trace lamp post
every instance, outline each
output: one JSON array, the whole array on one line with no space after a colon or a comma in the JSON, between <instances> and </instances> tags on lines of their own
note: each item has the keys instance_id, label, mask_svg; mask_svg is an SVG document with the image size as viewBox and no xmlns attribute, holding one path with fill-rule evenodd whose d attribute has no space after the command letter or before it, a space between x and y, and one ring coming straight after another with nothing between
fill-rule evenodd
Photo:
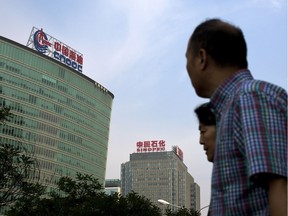
<instances>
[{"instance_id":1,"label":"lamp post","mask_svg":"<svg viewBox=\"0 0 288 216\"><path fill-rule=\"evenodd\" d=\"M196 211L199 213L204 209L210 206L208 205L207 205L203 207Z\"/></svg>"},{"instance_id":2,"label":"lamp post","mask_svg":"<svg viewBox=\"0 0 288 216\"><path fill-rule=\"evenodd\" d=\"M182 208L182 207L172 204L162 199L158 199L158 202L163 205L168 205L178 208Z\"/></svg>"},{"instance_id":3,"label":"lamp post","mask_svg":"<svg viewBox=\"0 0 288 216\"><path fill-rule=\"evenodd\" d=\"M158 202L163 205L168 205L178 208L182 208L182 207L172 204L162 199L158 199ZM204 209L210 206L208 205L205 206L196 211L198 213L199 213Z\"/></svg>"}]
</instances>

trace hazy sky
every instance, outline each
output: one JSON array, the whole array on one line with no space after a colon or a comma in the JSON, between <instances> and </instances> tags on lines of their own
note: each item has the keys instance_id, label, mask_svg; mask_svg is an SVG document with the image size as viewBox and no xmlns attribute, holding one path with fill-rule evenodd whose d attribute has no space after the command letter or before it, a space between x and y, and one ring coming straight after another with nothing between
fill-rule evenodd
<instances>
[{"instance_id":1,"label":"hazy sky","mask_svg":"<svg viewBox=\"0 0 288 216\"><path fill-rule=\"evenodd\" d=\"M201 206L208 205L210 197L210 182L212 166L207 160L202 148L198 143L199 137L197 121L193 111L195 107L206 100L197 97L192 87L185 68L186 64L185 54L187 42L195 26L207 18L217 17L228 21L242 28L247 41L249 67L255 78L265 80L279 85L287 89L287 4L285 0L223 0L219 1L211 0L81 0L51 0L47 1L39 0L0 0L0 16L1 22L0 35L26 45L33 26L41 28L48 34L70 46L84 55L83 73L101 84L111 91L116 96L113 103L106 178L120 178L120 164L129 161L129 154L136 152L136 141L153 140L166 140L166 150L171 150L172 145L177 145L184 151L184 162L187 166L189 171L201 188Z\"/></svg>"}]
</instances>

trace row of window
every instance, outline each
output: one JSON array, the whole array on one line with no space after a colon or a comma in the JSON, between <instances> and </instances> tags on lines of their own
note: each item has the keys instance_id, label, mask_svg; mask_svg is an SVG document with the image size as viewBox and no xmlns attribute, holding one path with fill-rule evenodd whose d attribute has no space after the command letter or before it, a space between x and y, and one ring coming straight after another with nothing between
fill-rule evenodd
<instances>
[{"instance_id":1,"label":"row of window","mask_svg":"<svg viewBox=\"0 0 288 216\"><path fill-rule=\"evenodd\" d=\"M93 151L83 151L81 148L70 145L68 145L62 142L59 142L58 145L58 149L69 153L75 156L80 158L80 157L93 163L104 165L103 161L106 155L106 152L102 152L104 151L97 148L92 152Z\"/></svg>"},{"instance_id":2,"label":"row of window","mask_svg":"<svg viewBox=\"0 0 288 216\"><path fill-rule=\"evenodd\" d=\"M79 169L85 170L93 173L95 172L95 169L102 169L100 168L98 168L94 165L92 165L81 160L76 159L64 154L58 154L54 151L44 148L43 148L39 146L35 146L34 153L38 156L42 156L54 160L55 156L57 159L57 161L61 161L60 162L65 164L69 164L69 167L73 166L78 168ZM45 169L50 170L54 170L55 168L55 164L49 161L41 160L40 159L39 167ZM98 163L97 165L100 167L102 167L99 165L103 165L103 163Z\"/></svg>"},{"instance_id":3,"label":"row of window","mask_svg":"<svg viewBox=\"0 0 288 216\"><path fill-rule=\"evenodd\" d=\"M67 141L75 143L81 145L82 145L82 140L83 142L82 138L70 133L64 132L61 131L59 135L60 138L65 140L69 140Z\"/></svg>"},{"instance_id":4,"label":"row of window","mask_svg":"<svg viewBox=\"0 0 288 216\"><path fill-rule=\"evenodd\" d=\"M34 149L35 154L38 155L43 156L45 157L54 159L55 155L55 151L49 150L49 149L38 146L35 146Z\"/></svg>"},{"instance_id":5,"label":"row of window","mask_svg":"<svg viewBox=\"0 0 288 216\"><path fill-rule=\"evenodd\" d=\"M91 96L94 98L96 95L96 100L99 100L100 103L103 103L103 99L106 102L109 107L111 104L111 96L107 96L107 94L104 94L105 95L104 99L103 96L103 91L98 91L100 90L95 91L95 85L91 83L90 85L87 85L88 82L77 74L77 75L72 73L67 73L67 77L66 81L64 79L63 82L68 82L66 83L68 84L63 83L59 85L61 86L59 90L61 90L62 87L65 92L67 91L65 89L70 89L71 91L70 95L75 95L80 93L82 89L87 91L85 92L91 92ZM0 68L2 68L11 72L21 75L23 75L39 82L44 77L39 77L40 73L34 69L30 68L28 68L15 64L11 62L1 60L0 64ZM58 70L56 68L51 70L50 68L49 73L49 74L53 75L53 71L54 72L56 76L60 77L63 79L66 73L65 72L61 67L58 67ZM50 77L46 80L50 82L48 85L51 85L51 87L56 87L56 82L58 85L58 81ZM81 86L81 90L72 89L72 88L67 85L71 85L71 84L75 86ZM36 67L38 70L42 67L43 71L50 67L46 67L48 68L43 67L43 65L47 64L47 61L44 61L40 68ZM86 104L90 105L93 105L94 103L87 98L86 100L82 101L83 102L90 101ZM56 75L55 71L59 71L57 75ZM52 65L53 67L57 67L56 65ZM38 76L40 79L36 80ZM23 61L26 63L28 62ZM72 94L73 91L74 94Z\"/></svg>"},{"instance_id":6,"label":"row of window","mask_svg":"<svg viewBox=\"0 0 288 216\"><path fill-rule=\"evenodd\" d=\"M99 145L96 145L95 142L88 143L85 139L85 141L81 138L69 133L64 133L60 130L60 136L61 134L65 137L59 136L64 139L69 141L69 144L65 144L61 142L61 149L66 151L67 152L71 152L71 147L73 150L73 145L72 147L71 143L75 143L79 146L81 146L81 150L75 147L74 152L79 152L79 151L83 152L85 148L86 153L87 152L91 152L91 149L94 154L82 155L82 157L96 162L97 161L95 153L96 154L101 157L106 157L107 150ZM57 140L43 135L39 133L35 133L31 131L24 131L21 129L12 126L6 125L1 125L0 130L1 130L3 134L5 134L18 137L20 138L24 138L28 141L43 143L43 144L51 146L56 146L58 142ZM56 129L43 123L39 123L40 126L36 128L48 132L52 132L49 130L56 130ZM74 155L78 155L80 154L74 153ZM89 157L87 156L90 155Z\"/></svg>"},{"instance_id":7,"label":"row of window","mask_svg":"<svg viewBox=\"0 0 288 216\"><path fill-rule=\"evenodd\" d=\"M79 169L79 168L87 171L89 170L90 172L95 171L95 163L96 164L104 169L105 165L105 161L104 163L105 158L101 157L97 157L95 154L93 155L89 153L85 153L87 154L84 156L89 156L89 158L87 157L82 157L83 160L81 160L79 160L73 157L63 154L57 156L58 160L64 163L75 166ZM55 151L44 148L38 145L31 145L30 151L34 153L35 155L51 158L53 161L56 156L56 152ZM0 139L1 143L11 144L13 145L22 146L22 142L17 141L10 139L2 137ZM47 169L49 170L53 170L54 164L48 161L42 161L41 168ZM13 127L5 125L0 125L0 130L2 129L1 127L8 127L8 130ZM66 146L68 147L68 145L61 144L63 145L60 146ZM89 165L89 163L93 163L94 165ZM83 159L88 162L88 163L84 162ZM13 130L18 128L14 128L10 130ZM42 136L38 136L43 138L45 138ZM46 138L45 141L50 138ZM72 147L70 146L69 146L70 149ZM82 154L85 154L83 151ZM60 148L58 149L62 149L64 148Z\"/></svg>"},{"instance_id":8,"label":"row of window","mask_svg":"<svg viewBox=\"0 0 288 216\"><path fill-rule=\"evenodd\" d=\"M57 116L47 112L43 111L39 111L39 117L41 118L57 124L59 124L60 120L60 117Z\"/></svg>"},{"instance_id":9,"label":"row of window","mask_svg":"<svg viewBox=\"0 0 288 216\"><path fill-rule=\"evenodd\" d=\"M36 129L43 131L56 136L60 130L53 126L51 126L41 122L37 122L37 125Z\"/></svg>"},{"instance_id":10,"label":"row of window","mask_svg":"<svg viewBox=\"0 0 288 216\"><path fill-rule=\"evenodd\" d=\"M82 162L82 164L78 162L79 163L70 160L70 161L64 156L62 154L63 158L59 157L57 160L57 161L63 163L60 165L50 161L41 159L42 158L37 158L38 164L41 171L40 173L45 172L45 170L49 170L52 173L56 172L57 174L70 176L72 175L76 176L77 171L78 172L85 173L89 172L90 173L102 173L104 172L100 169L95 169L95 167L91 167L91 166L86 164L85 167Z\"/></svg>"},{"instance_id":11,"label":"row of window","mask_svg":"<svg viewBox=\"0 0 288 216\"><path fill-rule=\"evenodd\" d=\"M19 147L23 146L23 142L18 140L14 140L3 137L0 136L0 143L3 144L7 144L15 146L19 146Z\"/></svg>"},{"instance_id":12,"label":"row of window","mask_svg":"<svg viewBox=\"0 0 288 216\"><path fill-rule=\"evenodd\" d=\"M107 116L103 116L99 114L95 115L102 107L98 107L97 106L98 110L92 109L88 107L83 106L83 103L74 103L71 98L66 97L61 94L54 94L56 93L46 89L46 90L34 84L28 83L27 81L23 81L22 79L17 78L10 75L2 74L1 78L0 76L0 81L7 81L9 84L25 88L25 89L29 88L28 90L34 92L32 93L37 93L50 99L53 100L53 104L54 104L56 99L59 103L74 109L81 113L85 114L89 116L88 118L97 119L101 123L106 125L108 120ZM42 103L43 105L48 102L45 100L39 100L39 102L36 101L38 97L35 96L24 92L21 92L21 96L13 94L18 98L18 99L29 102L29 103L41 105ZM12 91L8 89L10 88L4 88L6 89L1 88L1 93L6 93L6 91ZM55 83L45 80L47 79L41 79L45 81L44 84L46 84L46 81L50 83ZM22 83L26 82L26 84Z\"/></svg>"},{"instance_id":13,"label":"row of window","mask_svg":"<svg viewBox=\"0 0 288 216\"><path fill-rule=\"evenodd\" d=\"M1 124L0 126L0 130L2 133L3 134L9 135L14 137L21 138L22 138L23 134L23 130L18 128L13 127L8 125L5 125Z\"/></svg>"},{"instance_id":14,"label":"row of window","mask_svg":"<svg viewBox=\"0 0 288 216\"><path fill-rule=\"evenodd\" d=\"M76 148L71 145L72 140L71 139L75 136L71 134L69 135L70 139L70 143L68 144L63 144L65 143L58 144L58 148L67 152L71 153L71 148L74 153L74 155L78 156L81 154L83 159L88 160L96 164L99 164L104 166L104 162L107 152L106 148L102 148L94 143L89 146L87 145L80 145L81 149ZM0 125L0 131L4 134L20 138L25 138L28 142L32 141L33 143L36 142L51 146L56 146L58 142L57 140L49 137L47 137L41 134L37 134L30 131L23 131L22 129L11 126L6 124L7 125ZM85 146L86 147L86 151L84 151ZM91 150L93 150L93 153L91 154ZM45 125L42 122L41 125ZM41 153L42 155L45 153Z\"/></svg>"},{"instance_id":15,"label":"row of window","mask_svg":"<svg viewBox=\"0 0 288 216\"><path fill-rule=\"evenodd\" d=\"M11 115L9 119L8 117L8 121L14 124L19 125L24 125L25 123L25 122L22 116L16 115L12 115L12 117Z\"/></svg>"},{"instance_id":16,"label":"row of window","mask_svg":"<svg viewBox=\"0 0 288 216\"><path fill-rule=\"evenodd\" d=\"M97 125L93 122L93 118L84 118L83 116L77 115L76 115L68 109L66 109L64 114L63 115L68 118L75 122L76 120L77 124L83 124L90 128L93 128ZM15 97L19 100L22 100L26 102L29 102L35 104L36 102L36 97L31 95L30 94L27 100L24 93L19 93L17 96L16 93L18 91L7 88L5 88L6 90L7 95L9 95L9 93L13 96L11 97ZM45 106L42 102L42 108L44 108L50 110L54 110L58 111L60 108L63 113L63 108L61 108L57 105L52 104L54 103L49 103L45 101L44 102L49 106ZM106 137L108 136L107 128L108 126L103 130L96 129L99 134L101 134ZM82 129L82 134L84 133L85 137L86 135L87 129ZM103 125L99 123L99 119L97 117L98 125L97 123L98 128L99 126L104 127ZM108 120L104 123L107 125L108 124ZM52 118L45 118L49 120ZM41 101L42 100L39 100L39 104ZM93 116L96 117L94 114L93 115ZM94 117L94 121L95 121L95 118ZM58 119L60 119L59 116Z\"/></svg>"},{"instance_id":17,"label":"row of window","mask_svg":"<svg viewBox=\"0 0 288 216\"><path fill-rule=\"evenodd\" d=\"M105 147L105 142L106 144L108 135L108 130L104 131L104 130L96 131L98 132L98 134L86 128L81 127L80 128L78 124L72 124L68 121L62 121L61 126L65 128L70 129L71 132L75 134L77 133L79 134L86 139L90 139L92 141L89 143L94 143L96 142ZM55 121L58 122L60 118L45 111L40 111L36 110L32 108L27 109L23 109L23 108L24 107L19 105L21 104L12 102L10 106L8 99L7 102L4 98L0 97L0 105L7 106L11 107L12 110L16 110L20 111L19 108L23 114L27 114L36 118L41 117L42 119L49 120L54 123ZM26 119L24 122L23 118L21 123L27 127L33 129L37 130L39 129L54 135L57 135L59 130L56 127L50 126L44 123L45 122L38 124L37 122L30 119ZM92 145L87 143L87 147ZM39 112L39 116L35 113ZM105 135L107 136L103 136L103 133L107 134ZM65 139L69 139L68 135ZM102 132L102 136L98 136L101 134ZM83 118L82 121L84 121ZM68 132L63 132L66 133Z\"/></svg>"},{"instance_id":18,"label":"row of window","mask_svg":"<svg viewBox=\"0 0 288 216\"><path fill-rule=\"evenodd\" d=\"M47 145L52 146L52 147L56 146L58 141L55 139L39 134L35 137L37 137L37 142L46 144ZM30 131L29 134L31 133Z\"/></svg>"}]
</instances>

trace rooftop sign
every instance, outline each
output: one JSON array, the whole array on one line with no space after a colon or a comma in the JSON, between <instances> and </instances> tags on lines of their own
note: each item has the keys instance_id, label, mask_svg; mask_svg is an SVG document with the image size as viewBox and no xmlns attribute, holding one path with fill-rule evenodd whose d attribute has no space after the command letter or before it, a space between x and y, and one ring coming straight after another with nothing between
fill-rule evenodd
<instances>
[{"instance_id":1,"label":"rooftop sign","mask_svg":"<svg viewBox=\"0 0 288 216\"><path fill-rule=\"evenodd\" d=\"M165 151L165 141L163 140L154 140L150 141L138 141L136 144L137 149L137 153L155 152L157 152Z\"/></svg>"},{"instance_id":2,"label":"rooftop sign","mask_svg":"<svg viewBox=\"0 0 288 216\"><path fill-rule=\"evenodd\" d=\"M183 161L183 151L177 146L173 146L172 149L177 156L178 156L181 161Z\"/></svg>"},{"instance_id":3,"label":"rooftop sign","mask_svg":"<svg viewBox=\"0 0 288 216\"><path fill-rule=\"evenodd\" d=\"M33 49L54 59L55 59L81 73L82 73L83 61L83 55L70 47L49 35L45 33L42 29L40 30L34 27L33 27L28 41L27 46Z\"/></svg>"}]
</instances>

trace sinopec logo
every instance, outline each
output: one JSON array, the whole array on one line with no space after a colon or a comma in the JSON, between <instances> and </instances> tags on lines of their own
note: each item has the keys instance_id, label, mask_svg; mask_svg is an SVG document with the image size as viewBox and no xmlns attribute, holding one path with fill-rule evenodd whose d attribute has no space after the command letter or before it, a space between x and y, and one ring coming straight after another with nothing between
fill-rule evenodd
<instances>
[{"instance_id":1,"label":"sinopec logo","mask_svg":"<svg viewBox=\"0 0 288 216\"><path fill-rule=\"evenodd\" d=\"M37 51L43 53L43 54L46 53L47 49L49 48L47 47L52 45L51 44L48 40L48 38L46 34L44 33L42 29L37 31L36 31L34 35L34 46Z\"/></svg>"}]
</instances>

